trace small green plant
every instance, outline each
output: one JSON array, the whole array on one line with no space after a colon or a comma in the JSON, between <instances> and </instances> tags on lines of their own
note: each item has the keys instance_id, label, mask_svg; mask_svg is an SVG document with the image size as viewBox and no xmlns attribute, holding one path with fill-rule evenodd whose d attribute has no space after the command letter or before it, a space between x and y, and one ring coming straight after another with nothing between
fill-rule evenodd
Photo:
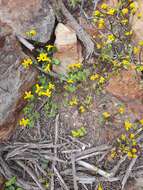
<instances>
[{"instance_id":1,"label":"small green plant","mask_svg":"<svg viewBox=\"0 0 143 190\"><path fill-rule=\"evenodd\" d=\"M35 123L36 123L40 116L38 112L34 110L34 106L35 108L34 103L31 103L27 104L27 105L23 110L24 115L25 115L28 120L29 121L27 126L31 128L34 127Z\"/></svg>"},{"instance_id":2,"label":"small green plant","mask_svg":"<svg viewBox=\"0 0 143 190\"><path fill-rule=\"evenodd\" d=\"M82 1L80 0L69 0L70 5L74 8L76 6Z\"/></svg>"},{"instance_id":3,"label":"small green plant","mask_svg":"<svg viewBox=\"0 0 143 190\"><path fill-rule=\"evenodd\" d=\"M86 129L84 128L86 127L81 127L81 128L74 130L71 131L71 133L72 137L76 138L80 138L85 136L87 133Z\"/></svg>"},{"instance_id":4,"label":"small green plant","mask_svg":"<svg viewBox=\"0 0 143 190\"><path fill-rule=\"evenodd\" d=\"M5 182L5 189L3 190L23 190L23 189L17 186L16 183L16 177L15 176L9 179L9 180Z\"/></svg>"},{"instance_id":5,"label":"small green plant","mask_svg":"<svg viewBox=\"0 0 143 190\"><path fill-rule=\"evenodd\" d=\"M48 118L52 118L55 117L58 111L58 105L51 100L50 100L45 104L44 108L44 112L45 114Z\"/></svg>"}]
</instances>

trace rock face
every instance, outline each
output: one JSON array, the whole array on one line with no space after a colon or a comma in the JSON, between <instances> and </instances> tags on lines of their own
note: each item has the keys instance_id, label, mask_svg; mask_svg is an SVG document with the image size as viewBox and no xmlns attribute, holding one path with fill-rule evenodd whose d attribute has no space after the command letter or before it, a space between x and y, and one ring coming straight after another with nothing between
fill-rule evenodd
<instances>
[{"instance_id":1,"label":"rock face","mask_svg":"<svg viewBox=\"0 0 143 190\"><path fill-rule=\"evenodd\" d=\"M53 70L59 74L66 74L66 72L68 68L69 65L74 63L81 62L82 62L83 58L82 60L81 46L78 41L76 35L75 31L73 31L70 27L63 25L65 24L59 23L56 28L55 33L56 36L55 45L56 46L58 50L55 54L54 57L60 60L61 62L62 63L58 66L54 66L53 69Z\"/></svg>"},{"instance_id":2,"label":"rock face","mask_svg":"<svg viewBox=\"0 0 143 190\"><path fill-rule=\"evenodd\" d=\"M52 34L55 22L55 18L54 13L47 0L0 0L0 20L7 23L12 27L14 32L24 37L29 38L26 36L26 32L32 29L34 29L38 32L36 36L31 39L36 40L40 42L46 43L50 38L51 34Z\"/></svg>"},{"instance_id":3,"label":"rock face","mask_svg":"<svg viewBox=\"0 0 143 190\"><path fill-rule=\"evenodd\" d=\"M115 76L112 77L109 81L109 83L106 88L107 92L111 93L111 94L120 99L120 100L125 102L130 108L133 111L138 114L138 113L143 114L143 102L142 104L143 96L143 88L141 88L141 86L139 82L140 80L140 76L137 75L134 69L129 69L131 70L122 70L119 75Z\"/></svg>"},{"instance_id":4,"label":"rock face","mask_svg":"<svg viewBox=\"0 0 143 190\"><path fill-rule=\"evenodd\" d=\"M37 71L26 70L22 67L21 63L22 59L26 57L26 56L22 51L19 44L13 34L13 32L12 28L8 25L4 23L0 22L0 29L1 27L0 34L0 82L0 140L4 139L10 134L14 127L17 119L18 113L21 109L23 107L24 103L22 100L23 95L24 91L29 89L33 84L37 75Z\"/></svg>"},{"instance_id":5,"label":"rock face","mask_svg":"<svg viewBox=\"0 0 143 190\"><path fill-rule=\"evenodd\" d=\"M134 33L134 37L133 38L136 43L137 43L142 40L143 40L143 13L142 15L143 11L143 5L142 0L137 0L136 4L137 8L138 8L136 13L131 20L132 29ZM141 13L141 18L138 18L138 14Z\"/></svg>"}]
</instances>

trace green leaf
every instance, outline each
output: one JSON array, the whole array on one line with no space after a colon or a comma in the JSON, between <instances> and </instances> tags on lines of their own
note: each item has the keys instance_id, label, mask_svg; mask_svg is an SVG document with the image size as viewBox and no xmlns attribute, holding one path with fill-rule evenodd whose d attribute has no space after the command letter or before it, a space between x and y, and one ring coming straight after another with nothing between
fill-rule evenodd
<instances>
[{"instance_id":1,"label":"green leaf","mask_svg":"<svg viewBox=\"0 0 143 190\"><path fill-rule=\"evenodd\" d=\"M60 63L60 60L54 58L52 61L52 64L56 65L60 65L61 61Z\"/></svg>"},{"instance_id":2,"label":"green leaf","mask_svg":"<svg viewBox=\"0 0 143 190\"><path fill-rule=\"evenodd\" d=\"M13 177L6 182L5 185L7 187L8 187L16 183L16 177L15 176Z\"/></svg>"}]
</instances>

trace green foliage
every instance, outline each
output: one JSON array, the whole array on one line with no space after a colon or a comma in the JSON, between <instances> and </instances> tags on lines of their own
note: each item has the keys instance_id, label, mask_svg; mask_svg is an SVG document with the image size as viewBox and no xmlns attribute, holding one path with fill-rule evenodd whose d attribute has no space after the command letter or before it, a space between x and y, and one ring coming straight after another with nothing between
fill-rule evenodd
<instances>
[{"instance_id":1,"label":"green foliage","mask_svg":"<svg viewBox=\"0 0 143 190\"><path fill-rule=\"evenodd\" d=\"M28 127L32 128L33 126L34 128L35 123L36 123L40 116L38 112L36 111L34 111L34 103L29 103L23 110L23 112L27 119L28 117L29 121Z\"/></svg>"},{"instance_id":2,"label":"green foliage","mask_svg":"<svg viewBox=\"0 0 143 190\"><path fill-rule=\"evenodd\" d=\"M86 135L87 133L86 129L84 127L80 127L82 128L74 130L71 131L71 135L75 138L80 138Z\"/></svg>"},{"instance_id":3,"label":"green foliage","mask_svg":"<svg viewBox=\"0 0 143 190\"><path fill-rule=\"evenodd\" d=\"M5 190L24 190L22 188L18 187L17 188L16 181L16 177L15 176L11 178L7 181L6 180L5 186Z\"/></svg>"},{"instance_id":4,"label":"green foliage","mask_svg":"<svg viewBox=\"0 0 143 190\"><path fill-rule=\"evenodd\" d=\"M70 5L74 8L76 6L82 1L80 0L69 0Z\"/></svg>"},{"instance_id":5,"label":"green foliage","mask_svg":"<svg viewBox=\"0 0 143 190\"><path fill-rule=\"evenodd\" d=\"M44 109L45 114L48 118L52 118L55 117L58 111L58 105L52 101L50 100L45 104Z\"/></svg>"},{"instance_id":6,"label":"green foliage","mask_svg":"<svg viewBox=\"0 0 143 190\"><path fill-rule=\"evenodd\" d=\"M61 61L60 63L60 60L53 58L52 60L52 64L55 65L60 65Z\"/></svg>"}]
</instances>

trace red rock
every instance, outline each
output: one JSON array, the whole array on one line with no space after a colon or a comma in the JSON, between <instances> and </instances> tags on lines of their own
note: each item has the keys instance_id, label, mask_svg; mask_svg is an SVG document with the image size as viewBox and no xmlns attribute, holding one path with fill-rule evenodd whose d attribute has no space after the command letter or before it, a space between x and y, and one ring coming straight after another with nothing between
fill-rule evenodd
<instances>
[{"instance_id":1,"label":"red rock","mask_svg":"<svg viewBox=\"0 0 143 190\"><path fill-rule=\"evenodd\" d=\"M109 84L106 87L106 91L110 93L114 96L123 101L128 105L131 110L137 113L143 114L143 101L142 103L143 97L143 88L141 88L140 81L140 76L137 75L135 70L133 69L129 69L131 70L122 70L119 74L119 75L114 76L109 80Z\"/></svg>"}]
</instances>

